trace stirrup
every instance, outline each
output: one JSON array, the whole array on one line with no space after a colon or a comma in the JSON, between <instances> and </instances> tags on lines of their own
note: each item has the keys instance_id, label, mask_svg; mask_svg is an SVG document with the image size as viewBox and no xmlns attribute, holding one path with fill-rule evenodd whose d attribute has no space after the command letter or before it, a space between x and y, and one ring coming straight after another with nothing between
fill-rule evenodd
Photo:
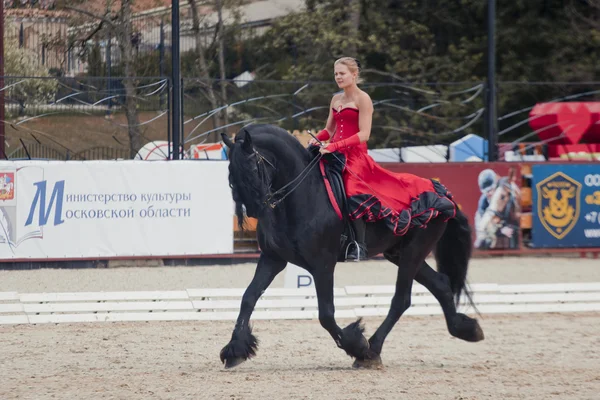
<instances>
[{"instance_id":1,"label":"stirrup","mask_svg":"<svg viewBox=\"0 0 600 400\"><path fill-rule=\"evenodd\" d=\"M346 261L352 261L357 262L367 260L368 256L367 251L365 246L361 244L356 241L353 241L346 247L345 258ZM354 251L351 252L350 249L351 246L353 246Z\"/></svg>"}]
</instances>

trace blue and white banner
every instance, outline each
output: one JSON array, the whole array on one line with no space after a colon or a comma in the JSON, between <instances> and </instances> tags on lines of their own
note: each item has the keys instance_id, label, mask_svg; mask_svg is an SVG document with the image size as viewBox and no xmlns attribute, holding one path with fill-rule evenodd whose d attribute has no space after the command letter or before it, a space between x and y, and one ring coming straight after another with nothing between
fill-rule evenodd
<instances>
[{"instance_id":1,"label":"blue and white banner","mask_svg":"<svg viewBox=\"0 0 600 400\"><path fill-rule=\"evenodd\" d=\"M103 258L137 256L173 256L233 253L233 203L228 182L228 163L221 161L66 161L27 161L9 162L0 162L0 259L54 259Z\"/></svg>"},{"instance_id":2,"label":"blue and white banner","mask_svg":"<svg viewBox=\"0 0 600 400\"><path fill-rule=\"evenodd\" d=\"M600 164L560 164L536 165L532 166L533 178L533 213L532 242L535 247L542 248L579 247L600 247Z\"/></svg>"}]
</instances>

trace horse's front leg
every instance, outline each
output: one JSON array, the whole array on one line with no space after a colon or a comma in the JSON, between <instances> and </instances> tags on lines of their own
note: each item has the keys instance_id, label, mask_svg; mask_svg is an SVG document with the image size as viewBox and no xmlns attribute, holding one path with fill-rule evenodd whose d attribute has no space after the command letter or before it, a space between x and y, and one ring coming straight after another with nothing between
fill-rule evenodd
<instances>
[{"instance_id":1,"label":"horse's front leg","mask_svg":"<svg viewBox=\"0 0 600 400\"><path fill-rule=\"evenodd\" d=\"M334 292L333 282L334 266L313 272L313 275L318 299L319 319L320 323L330 334L339 348L344 349L349 356L356 358L364 358L368 348L368 340L363 336L364 329L360 319L343 329L338 326L335 319Z\"/></svg>"},{"instance_id":2,"label":"horse's front leg","mask_svg":"<svg viewBox=\"0 0 600 400\"><path fill-rule=\"evenodd\" d=\"M231 368L240 364L255 355L258 344L256 337L252 333L249 321L257 301L273 280L285 267L287 262L275 255L267 255L262 252L253 279L244 294L242 298L240 311L236 322L230 342L220 351L220 358L227 368Z\"/></svg>"}]
</instances>

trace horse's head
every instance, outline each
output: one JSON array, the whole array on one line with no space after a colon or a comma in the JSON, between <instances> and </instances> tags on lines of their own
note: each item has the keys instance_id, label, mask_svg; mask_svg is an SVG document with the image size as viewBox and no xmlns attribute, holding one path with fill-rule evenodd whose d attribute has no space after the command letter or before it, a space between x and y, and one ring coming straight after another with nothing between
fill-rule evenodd
<instances>
[{"instance_id":1,"label":"horse's head","mask_svg":"<svg viewBox=\"0 0 600 400\"><path fill-rule=\"evenodd\" d=\"M274 171L274 163L270 161L255 148L250 134L245 129L235 137L235 143L230 140L225 134L222 134L223 140L229 149L228 157L230 161L229 170L229 183L232 190L233 199L236 205L236 214L238 214L238 221L242 222L242 209L245 208L247 215L256 219L265 206Z\"/></svg>"},{"instance_id":2,"label":"horse's head","mask_svg":"<svg viewBox=\"0 0 600 400\"><path fill-rule=\"evenodd\" d=\"M500 178L491 198L488 210L500 218L507 218L519 211L519 205L520 191L518 186L516 183L516 175L511 167L511 169L508 177Z\"/></svg>"},{"instance_id":3,"label":"horse's head","mask_svg":"<svg viewBox=\"0 0 600 400\"><path fill-rule=\"evenodd\" d=\"M272 192L286 183L305 166L308 158L308 153L294 137L282 129L269 125L254 125L244 129L236 135L234 143L223 133L222 138L228 148L229 168L229 181L232 192L233 199L236 205L236 214L241 227L243 223L243 209L245 208L247 217L257 218L262 215L264 210L270 207L269 197Z\"/></svg>"},{"instance_id":4,"label":"horse's head","mask_svg":"<svg viewBox=\"0 0 600 400\"><path fill-rule=\"evenodd\" d=\"M477 242L477 246L487 242L486 247L492 248L496 248L499 240L506 241L506 237L515 237L511 226L518 225L521 210L520 203L520 189L516 182L516 173L511 169L508 176L500 178L494 186L490 190L488 194L489 198L489 205L481 218L476 222L478 235ZM501 240L498 234L499 231L507 236ZM501 246L508 245L503 243Z\"/></svg>"}]
</instances>

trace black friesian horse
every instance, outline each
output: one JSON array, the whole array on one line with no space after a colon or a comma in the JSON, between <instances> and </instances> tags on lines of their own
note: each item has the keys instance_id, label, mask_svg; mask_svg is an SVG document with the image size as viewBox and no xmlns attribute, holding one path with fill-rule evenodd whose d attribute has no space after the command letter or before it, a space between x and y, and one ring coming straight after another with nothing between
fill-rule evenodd
<instances>
[{"instance_id":1,"label":"black friesian horse","mask_svg":"<svg viewBox=\"0 0 600 400\"><path fill-rule=\"evenodd\" d=\"M317 293L320 324L330 333L337 345L355 359L354 367L377 367L381 365L381 352L385 338L402 315L411 306L411 292L413 279L426 287L436 298L442 307L450 334L463 340L475 342L483 339L484 335L477 321L455 310L462 291L471 300L465 281L472 247L470 228L466 217L460 212L447 222L440 218L430 221L426 228L410 230L405 236L395 236L382 221L368 224L367 243L369 254L383 254L386 259L398 266L396 288L389 312L382 324L368 341L363 335L364 329L360 319L343 329L337 324L334 315L334 272L341 246L340 237L344 231L344 222L339 219L330 202L319 168L309 168L315 163L314 155L302 146L298 140L283 129L270 125L252 125L243 129L236 137L234 144L227 136L221 135L229 150L229 179L239 224L244 224L244 206L246 215L258 219L257 237L262 252L253 279L243 295L241 307L230 342L221 350L220 357L226 368L231 368L254 356L257 349L257 338L252 334L249 321L257 300L289 262L298 265L312 274ZM286 186L294 182L283 201L273 206L273 193ZM439 273L424 262L428 254L434 250Z\"/></svg>"}]
</instances>

